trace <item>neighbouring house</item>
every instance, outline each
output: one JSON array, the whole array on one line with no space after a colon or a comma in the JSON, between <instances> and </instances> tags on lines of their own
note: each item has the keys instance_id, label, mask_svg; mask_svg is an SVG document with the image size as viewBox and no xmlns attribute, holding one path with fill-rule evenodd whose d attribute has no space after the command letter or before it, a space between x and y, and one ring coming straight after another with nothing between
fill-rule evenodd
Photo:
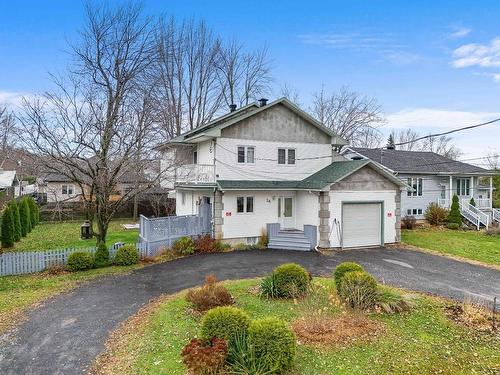
<instances>
[{"instance_id":1,"label":"neighbouring house","mask_svg":"<svg viewBox=\"0 0 500 375\"><path fill-rule=\"evenodd\" d=\"M21 195L21 184L19 179L15 170L0 170L0 190L5 197L15 198Z\"/></svg>"},{"instance_id":2,"label":"neighbouring house","mask_svg":"<svg viewBox=\"0 0 500 375\"><path fill-rule=\"evenodd\" d=\"M460 205L462 216L479 228L483 226L487 226L494 221L500 222L500 210L493 208L492 204L493 190L493 178L495 172L473 165L447 158L433 152L413 151L406 151L394 149L376 149L345 147L342 153L346 158L353 160L371 160L386 168L409 186L408 190L402 192L401 203L402 215L414 216L418 219L424 219L425 209L432 203L436 203L445 208L450 209L452 197L456 194L460 200ZM470 205L471 198L474 198L475 206Z\"/></svg>"},{"instance_id":3,"label":"neighbouring house","mask_svg":"<svg viewBox=\"0 0 500 375\"><path fill-rule=\"evenodd\" d=\"M74 203L83 201L82 190L79 185L63 174L52 172L41 174L43 175L37 179L37 189L42 202L47 203Z\"/></svg>"},{"instance_id":4,"label":"neighbouring house","mask_svg":"<svg viewBox=\"0 0 500 375\"><path fill-rule=\"evenodd\" d=\"M214 236L228 242L254 244L267 228L270 248L307 250L318 246L322 248L343 248L365 246L377 246L400 241L400 209L401 189L406 189L406 185L383 167L369 160L350 161L334 151L347 142L284 97L268 104L265 99L238 109L232 106L230 112L210 122L170 140L157 147L162 153L163 188L174 189L177 215L195 215L203 203L212 203Z\"/></svg>"}]
</instances>

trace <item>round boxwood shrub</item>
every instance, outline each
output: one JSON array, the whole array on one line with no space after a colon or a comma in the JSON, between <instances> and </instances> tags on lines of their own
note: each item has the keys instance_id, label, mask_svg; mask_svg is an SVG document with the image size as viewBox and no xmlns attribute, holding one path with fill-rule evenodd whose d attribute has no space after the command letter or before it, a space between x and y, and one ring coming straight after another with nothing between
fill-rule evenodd
<instances>
[{"instance_id":1,"label":"round boxwood shrub","mask_svg":"<svg viewBox=\"0 0 500 375\"><path fill-rule=\"evenodd\" d=\"M224 339L229 342L233 342L238 337L242 335L246 335L251 320L245 312L237 308L229 306L221 306L209 310L202 319L200 336L206 340L210 340L214 337Z\"/></svg>"},{"instance_id":2,"label":"round boxwood shrub","mask_svg":"<svg viewBox=\"0 0 500 375\"><path fill-rule=\"evenodd\" d=\"M293 263L288 263L278 266L273 272L273 281L277 297L287 298L302 295L306 293L309 285L310 279L309 273L304 268L297 264Z\"/></svg>"},{"instance_id":3,"label":"round boxwood shrub","mask_svg":"<svg viewBox=\"0 0 500 375\"><path fill-rule=\"evenodd\" d=\"M186 236L180 238L173 243L172 248L173 252L177 254L184 255L190 255L194 253L195 251L195 243L193 239L190 237Z\"/></svg>"},{"instance_id":4,"label":"round boxwood shrub","mask_svg":"<svg viewBox=\"0 0 500 375\"><path fill-rule=\"evenodd\" d=\"M125 266L136 264L139 262L139 254L135 246L131 245L125 245L118 249L114 258L114 262L116 265Z\"/></svg>"},{"instance_id":5,"label":"round boxwood shrub","mask_svg":"<svg viewBox=\"0 0 500 375\"><path fill-rule=\"evenodd\" d=\"M284 321L273 317L252 321L248 330L248 334L247 338L249 347L255 352L255 355L264 368L262 370L267 373L282 373L288 370L292 367L296 349L296 339L294 334Z\"/></svg>"},{"instance_id":6,"label":"round boxwood shrub","mask_svg":"<svg viewBox=\"0 0 500 375\"><path fill-rule=\"evenodd\" d=\"M446 227L449 229L453 230L457 230L460 229L460 225L457 223L447 223Z\"/></svg>"},{"instance_id":7,"label":"round boxwood shrub","mask_svg":"<svg viewBox=\"0 0 500 375\"><path fill-rule=\"evenodd\" d=\"M353 309L364 310L371 308L374 306L377 300L377 282L369 273L362 271L353 271L345 274L341 279L339 294L340 299L347 305Z\"/></svg>"},{"instance_id":8,"label":"round boxwood shrub","mask_svg":"<svg viewBox=\"0 0 500 375\"><path fill-rule=\"evenodd\" d=\"M93 255L87 252L73 252L68 258L68 268L73 272L87 270L93 268L94 264L94 259Z\"/></svg>"},{"instance_id":9,"label":"round boxwood shrub","mask_svg":"<svg viewBox=\"0 0 500 375\"><path fill-rule=\"evenodd\" d=\"M364 271L363 267L356 263L352 262L343 262L336 267L334 273L334 279L337 290L339 292L340 288L341 281L344 275L349 272L358 271Z\"/></svg>"},{"instance_id":10,"label":"round boxwood shrub","mask_svg":"<svg viewBox=\"0 0 500 375\"><path fill-rule=\"evenodd\" d=\"M95 253L95 267L98 268L105 267L110 265L109 255L109 251L105 243L100 243L97 247L97 249Z\"/></svg>"}]
</instances>

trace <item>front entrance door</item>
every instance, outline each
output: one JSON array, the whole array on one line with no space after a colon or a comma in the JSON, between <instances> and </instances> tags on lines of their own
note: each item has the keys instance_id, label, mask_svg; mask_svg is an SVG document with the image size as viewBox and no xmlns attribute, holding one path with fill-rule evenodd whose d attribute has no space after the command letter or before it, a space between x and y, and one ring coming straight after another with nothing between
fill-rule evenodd
<instances>
[{"instance_id":1,"label":"front entrance door","mask_svg":"<svg viewBox=\"0 0 500 375\"><path fill-rule=\"evenodd\" d=\"M295 226L294 209L295 211L294 202L294 198L290 196L288 197L279 197L278 202L278 217L282 228L287 229L293 229Z\"/></svg>"}]
</instances>

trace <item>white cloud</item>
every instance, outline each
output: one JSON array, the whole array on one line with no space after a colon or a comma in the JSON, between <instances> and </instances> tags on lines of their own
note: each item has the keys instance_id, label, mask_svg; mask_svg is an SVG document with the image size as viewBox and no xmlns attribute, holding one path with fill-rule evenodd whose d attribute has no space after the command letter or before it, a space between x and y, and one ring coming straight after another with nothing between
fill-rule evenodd
<instances>
[{"instance_id":1,"label":"white cloud","mask_svg":"<svg viewBox=\"0 0 500 375\"><path fill-rule=\"evenodd\" d=\"M482 123L500 117L500 112L477 112L459 111L443 109L419 108L409 108L387 115L387 128L394 129L411 128L423 135L430 133L441 132L470 125ZM451 134L455 144L464 152L464 158L472 157L472 158L485 156L487 150L498 146L496 140L500 138L500 123L495 123L483 127L464 131Z\"/></svg>"},{"instance_id":2,"label":"white cloud","mask_svg":"<svg viewBox=\"0 0 500 375\"><path fill-rule=\"evenodd\" d=\"M447 38L452 39L456 39L463 38L468 35L469 35L472 30L469 28L465 27L461 27L459 28L455 28L455 31L452 32L447 35Z\"/></svg>"},{"instance_id":3,"label":"white cloud","mask_svg":"<svg viewBox=\"0 0 500 375\"><path fill-rule=\"evenodd\" d=\"M8 91L4 91L0 90L0 106L15 107L19 107L22 103L22 98L25 97L32 95L33 94L18 92Z\"/></svg>"},{"instance_id":4,"label":"white cloud","mask_svg":"<svg viewBox=\"0 0 500 375\"><path fill-rule=\"evenodd\" d=\"M463 45L454 50L452 65L457 68L463 68L473 66L477 66L485 68L496 67L500 67L500 37L496 37L488 44L481 44L475 43Z\"/></svg>"}]
</instances>

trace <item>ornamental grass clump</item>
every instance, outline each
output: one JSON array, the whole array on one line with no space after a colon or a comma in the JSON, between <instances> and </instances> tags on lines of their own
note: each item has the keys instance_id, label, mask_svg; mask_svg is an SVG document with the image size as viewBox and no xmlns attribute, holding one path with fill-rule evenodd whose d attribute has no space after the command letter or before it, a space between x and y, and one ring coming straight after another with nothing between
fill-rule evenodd
<instances>
[{"instance_id":1,"label":"ornamental grass clump","mask_svg":"<svg viewBox=\"0 0 500 375\"><path fill-rule=\"evenodd\" d=\"M339 290L338 291L340 299L349 307L356 310L364 311L373 308L377 300L377 282L371 275L363 271L353 271L347 273L342 277Z\"/></svg>"},{"instance_id":2,"label":"ornamental grass clump","mask_svg":"<svg viewBox=\"0 0 500 375\"><path fill-rule=\"evenodd\" d=\"M186 295L186 299L193 307L197 312L203 312L219 306L225 306L233 304L233 299L229 291L222 285L218 283L214 275L208 275L205 280L205 284L200 288L190 289Z\"/></svg>"}]
</instances>

